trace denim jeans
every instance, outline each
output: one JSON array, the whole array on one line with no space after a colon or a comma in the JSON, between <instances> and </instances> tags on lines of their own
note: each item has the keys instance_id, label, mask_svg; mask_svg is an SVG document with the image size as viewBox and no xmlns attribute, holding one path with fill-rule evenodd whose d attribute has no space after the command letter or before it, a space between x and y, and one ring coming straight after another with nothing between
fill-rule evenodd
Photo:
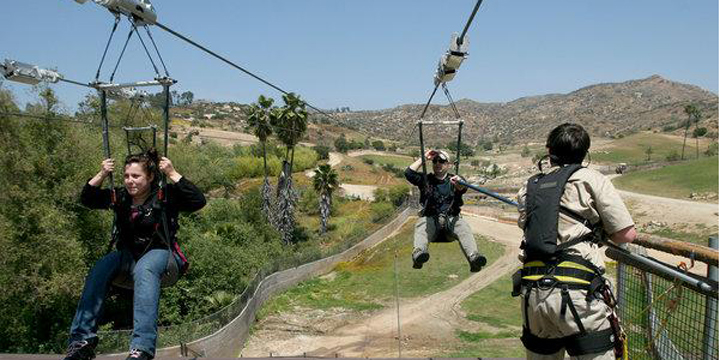
<instances>
[{"instance_id":1,"label":"denim jeans","mask_svg":"<svg viewBox=\"0 0 720 360\"><path fill-rule=\"evenodd\" d=\"M136 262L128 251L115 251L98 260L86 278L85 286L72 323L70 333L70 342L84 340L95 337L98 327L97 322L109 288L114 278L122 271L131 272L134 283L133 310L133 322L134 326L130 349L138 349L154 355L157 336L157 323L160 289L160 279L167 266L169 251L165 249L152 249L145 254Z\"/></svg>"}]
</instances>

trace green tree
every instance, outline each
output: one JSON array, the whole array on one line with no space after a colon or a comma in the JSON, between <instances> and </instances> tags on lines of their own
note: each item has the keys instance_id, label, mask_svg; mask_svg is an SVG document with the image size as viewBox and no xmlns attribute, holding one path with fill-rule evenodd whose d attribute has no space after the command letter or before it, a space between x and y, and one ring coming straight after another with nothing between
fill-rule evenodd
<instances>
[{"instance_id":1,"label":"green tree","mask_svg":"<svg viewBox=\"0 0 720 360\"><path fill-rule=\"evenodd\" d=\"M652 146L648 146L645 151L645 152L647 155L647 161L650 161L651 159L651 154L653 153Z\"/></svg>"},{"instance_id":2,"label":"green tree","mask_svg":"<svg viewBox=\"0 0 720 360\"><path fill-rule=\"evenodd\" d=\"M338 174L327 164L318 166L313 179L313 186L320 196L320 207L321 225L320 230L321 234L325 234L327 230L328 218L329 220L332 201L332 194L339 187Z\"/></svg>"},{"instance_id":3,"label":"green tree","mask_svg":"<svg viewBox=\"0 0 720 360\"><path fill-rule=\"evenodd\" d=\"M698 122L695 119L699 118L699 112L697 108L694 104L689 104L684 107L684 113L688 116L687 120L683 123L684 129L684 137L682 150L681 155L681 160L684 160L684 155L685 149L688 130L693 121Z\"/></svg>"},{"instance_id":4,"label":"green tree","mask_svg":"<svg viewBox=\"0 0 720 360\"><path fill-rule=\"evenodd\" d=\"M275 115L271 120L275 134L278 138L286 147L286 154L285 159L288 160L292 169L294 153L294 148L307 130L307 121L308 115L305 102L303 102L299 96L293 93L283 95L284 107L274 109Z\"/></svg>"},{"instance_id":5,"label":"green tree","mask_svg":"<svg viewBox=\"0 0 720 360\"><path fill-rule=\"evenodd\" d=\"M187 91L180 94L180 104L185 105L191 105L194 99L194 95L191 91Z\"/></svg>"},{"instance_id":6,"label":"green tree","mask_svg":"<svg viewBox=\"0 0 720 360\"><path fill-rule=\"evenodd\" d=\"M380 151L384 151L385 150L385 146L382 140L376 140L372 142L372 147L376 150Z\"/></svg>"},{"instance_id":7,"label":"green tree","mask_svg":"<svg viewBox=\"0 0 720 360\"><path fill-rule=\"evenodd\" d=\"M266 145L268 137L272 134L273 129L271 124L276 121L274 118L277 114L273 107L273 99L260 95L257 102L250 105L247 111L248 119L247 118L248 125L252 130L254 135L258 138L262 146L262 151L264 171L264 180L261 192L263 197L263 210L271 223L273 223L273 214L271 200L272 189L268 178L267 155Z\"/></svg>"},{"instance_id":8,"label":"green tree","mask_svg":"<svg viewBox=\"0 0 720 360\"><path fill-rule=\"evenodd\" d=\"M286 147L285 159L283 163L283 170L278 180L277 192L276 223L278 230L282 233L284 242L288 244L292 243L295 226L294 208L298 198L297 194L293 188L292 171L295 151L295 147L306 131L308 114L306 109L306 105L298 96L293 93L283 95L284 107L273 110L276 115L271 119L275 134Z\"/></svg>"},{"instance_id":9,"label":"green tree","mask_svg":"<svg viewBox=\"0 0 720 360\"><path fill-rule=\"evenodd\" d=\"M342 153L347 153L349 146L349 145L345 136L345 134L341 134L334 142L335 149L339 152Z\"/></svg>"},{"instance_id":10,"label":"green tree","mask_svg":"<svg viewBox=\"0 0 720 360\"><path fill-rule=\"evenodd\" d=\"M699 159L699 136L696 134L700 133L698 126L702 116L701 111L696 106L693 116L695 127L693 134L696 140L696 159Z\"/></svg>"}]
</instances>

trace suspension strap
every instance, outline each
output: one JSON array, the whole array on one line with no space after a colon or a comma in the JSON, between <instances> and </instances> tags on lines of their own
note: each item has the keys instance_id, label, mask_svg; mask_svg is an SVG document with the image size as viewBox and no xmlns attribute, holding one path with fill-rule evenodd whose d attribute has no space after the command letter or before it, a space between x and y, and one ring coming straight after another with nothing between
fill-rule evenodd
<instances>
[{"instance_id":1,"label":"suspension strap","mask_svg":"<svg viewBox=\"0 0 720 360\"><path fill-rule=\"evenodd\" d=\"M122 50L120 56L119 56L112 74L110 78L110 83L112 83L117 70L126 50L128 44L130 39L131 38L134 31L132 28L129 32L126 40ZM134 24L133 27L134 29Z\"/></svg>"},{"instance_id":2,"label":"suspension strap","mask_svg":"<svg viewBox=\"0 0 720 360\"><path fill-rule=\"evenodd\" d=\"M147 24L145 24L144 27L158 56L161 63L165 72L165 77L170 77L168 70L160 53L156 44L149 28Z\"/></svg>"},{"instance_id":3,"label":"suspension strap","mask_svg":"<svg viewBox=\"0 0 720 360\"><path fill-rule=\"evenodd\" d=\"M139 33L137 29L137 27L133 22L132 24L132 28L133 30L137 35L145 51L158 78L160 77L160 74L158 69L144 41Z\"/></svg>"},{"instance_id":4,"label":"suspension strap","mask_svg":"<svg viewBox=\"0 0 720 360\"><path fill-rule=\"evenodd\" d=\"M99 65L97 70L96 75L95 81L97 82L99 79L100 74L101 70L103 64L109 47L113 38L115 32L116 32L120 19L120 18L119 14L115 14L115 19L113 27L109 38L106 45Z\"/></svg>"}]
</instances>

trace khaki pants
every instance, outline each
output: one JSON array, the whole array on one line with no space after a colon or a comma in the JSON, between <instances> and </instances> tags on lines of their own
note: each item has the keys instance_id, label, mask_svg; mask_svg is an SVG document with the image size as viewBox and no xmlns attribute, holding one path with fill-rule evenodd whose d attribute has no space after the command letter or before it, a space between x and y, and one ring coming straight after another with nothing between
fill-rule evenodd
<instances>
[{"instance_id":1,"label":"khaki pants","mask_svg":"<svg viewBox=\"0 0 720 360\"><path fill-rule=\"evenodd\" d=\"M448 227L453 230L448 232L447 236L455 237L459 240L460 246L463 251L466 258L470 255L478 252L476 241L469 225L459 215L454 218L454 226ZM436 240L439 234L433 217L420 217L415 225L414 240L414 248L420 249L424 252L428 252L428 243Z\"/></svg>"},{"instance_id":2,"label":"khaki pants","mask_svg":"<svg viewBox=\"0 0 720 360\"><path fill-rule=\"evenodd\" d=\"M564 337L580 333L571 311L567 308L564 319L561 315L561 289L557 288L545 290L536 288L530 289L530 294L528 298L527 314L525 314L525 295L528 289L524 288L522 294L522 302L521 306L524 322L527 315L527 324L531 333L537 337L550 339ZM610 313L610 308L601 300L593 298L590 302L586 301L587 290L569 290L571 300L586 331L591 332L605 330L611 326L607 317ZM565 348L556 353L548 355L538 354L526 349L526 359L541 360L562 360L565 356ZM573 357L573 359L586 360L615 360L614 351L611 349L603 353L589 354Z\"/></svg>"}]
</instances>

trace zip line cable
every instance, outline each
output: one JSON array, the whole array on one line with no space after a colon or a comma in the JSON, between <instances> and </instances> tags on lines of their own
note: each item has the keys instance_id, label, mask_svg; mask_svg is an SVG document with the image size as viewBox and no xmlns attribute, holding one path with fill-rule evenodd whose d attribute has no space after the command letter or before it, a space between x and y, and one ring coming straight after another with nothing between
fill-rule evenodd
<instances>
[{"instance_id":1,"label":"zip line cable","mask_svg":"<svg viewBox=\"0 0 720 360\"><path fill-rule=\"evenodd\" d=\"M286 95L290 94L289 92L275 85L255 74L236 64L222 56L212 51L196 42L158 22L155 22L155 25L175 36L187 42L212 56L241 71L255 79ZM304 104L329 118L335 119L332 116L307 102L303 101Z\"/></svg>"},{"instance_id":2,"label":"zip line cable","mask_svg":"<svg viewBox=\"0 0 720 360\"><path fill-rule=\"evenodd\" d=\"M462 42L478 10L483 0L478 0L461 34L458 38L458 45L462 44Z\"/></svg>"},{"instance_id":3,"label":"zip line cable","mask_svg":"<svg viewBox=\"0 0 720 360\"><path fill-rule=\"evenodd\" d=\"M84 124L97 126L99 123L78 120L74 120L62 117L52 117L36 115L19 113L0 112L0 116L5 117L13 116L18 117L29 118L43 120L48 120L66 122ZM110 126L113 127L118 128L121 126Z\"/></svg>"},{"instance_id":4,"label":"zip line cable","mask_svg":"<svg viewBox=\"0 0 720 360\"><path fill-rule=\"evenodd\" d=\"M59 81L61 81L76 85L82 86L90 88L94 88L88 84L75 81L62 78L59 78Z\"/></svg>"}]
</instances>

